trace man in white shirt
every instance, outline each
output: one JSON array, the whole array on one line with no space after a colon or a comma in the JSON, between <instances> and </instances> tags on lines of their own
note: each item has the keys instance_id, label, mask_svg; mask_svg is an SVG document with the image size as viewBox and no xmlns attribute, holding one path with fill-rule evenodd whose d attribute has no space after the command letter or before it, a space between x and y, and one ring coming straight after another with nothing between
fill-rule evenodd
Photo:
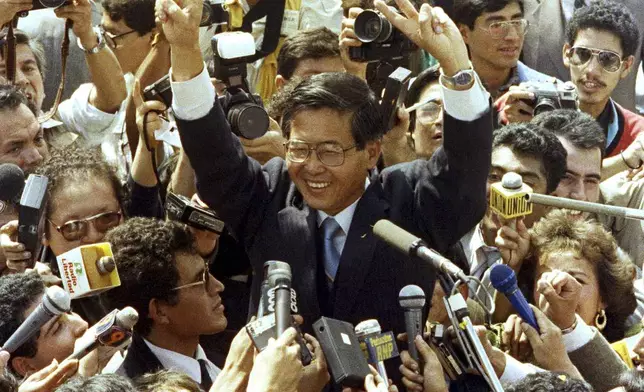
<instances>
[{"instance_id":1,"label":"man in white shirt","mask_svg":"<svg viewBox=\"0 0 644 392\"><path fill-rule=\"evenodd\" d=\"M122 285L106 294L109 305L118 308L131 305L139 314L139 321L135 327L131 345L117 373L133 378L162 369L172 369L186 374L208 391L220 371L206 356L199 342L199 337L224 331L227 323L220 295L224 288L220 282L210 275L207 264L194 248L194 237L185 225L173 221L165 222L149 219L133 218L111 231L105 239L111 243L118 266Z\"/></svg>"}]
</instances>

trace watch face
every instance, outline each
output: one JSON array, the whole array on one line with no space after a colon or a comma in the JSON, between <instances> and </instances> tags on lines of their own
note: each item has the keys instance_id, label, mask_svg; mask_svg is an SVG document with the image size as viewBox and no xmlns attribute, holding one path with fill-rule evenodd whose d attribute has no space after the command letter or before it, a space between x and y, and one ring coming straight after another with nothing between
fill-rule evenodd
<instances>
[{"instance_id":1,"label":"watch face","mask_svg":"<svg viewBox=\"0 0 644 392\"><path fill-rule=\"evenodd\" d=\"M461 86L469 84L472 81L473 77L471 73L469 72L461 71L454 76L454 81L456 85L460 85Z\"/></svg>"}]
</instances>

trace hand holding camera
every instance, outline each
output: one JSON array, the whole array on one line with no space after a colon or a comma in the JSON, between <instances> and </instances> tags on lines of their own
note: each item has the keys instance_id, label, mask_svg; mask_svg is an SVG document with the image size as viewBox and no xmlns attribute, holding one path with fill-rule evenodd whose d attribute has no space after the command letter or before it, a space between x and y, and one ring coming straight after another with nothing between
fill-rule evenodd
<instances>
[{"instance_id":1,"label":"hand holding camera","mask_svg":"<svg viewBox=\"0 0 644 392\"><path fill-rule=\"evenodd\" d=\"M12 20L18 13L30 10L33 6L32 0L0 0L0 25L4 25L12 21Z\"/></svg>"},{"instance_id":2,"label":"hand holding camera","mask_svg":"<svg viewBox=\"0 0 644 392\"><path fill-rule=\"evenodd\" d=\"M136 122L141 141L149 148L153 148L157 142L154 133L155 130L161 129L162 125L162 120L159 113L162 113L167 109L166 104L157 100L152 100L144 101L141 92L139 79L137 79L134 84L132 94L132 99L136 109Z\"/></svg>"},{"instance_id":3,"label":"hand holding camera","mask_svg":"<svg viewBox=\"0 0 644 392\"><path fill-rule=\"evenodd\" d=\"M99 37L97 35L96 31L92 28L91 7L89 0L75 0L72 2L66 2L54 10L57 17L71 20L73 23L72 28L74 33L79 39L82 46L87 49L92 49L97 45Z\"/></svg>"}]
</instances>

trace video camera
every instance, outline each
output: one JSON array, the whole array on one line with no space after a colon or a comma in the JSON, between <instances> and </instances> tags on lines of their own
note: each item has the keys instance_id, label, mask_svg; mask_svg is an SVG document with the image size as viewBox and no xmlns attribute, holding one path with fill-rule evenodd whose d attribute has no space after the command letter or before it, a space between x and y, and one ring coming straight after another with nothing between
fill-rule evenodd
<instances>
[{"instance_id":1,"label":"video camera","mask_svg":"<svg viewBox=\"0 0 644 392\"><path fill-rule=\"evenodd\" d=\"M217 215L214 211L208 208L204 208L194 204L185 196L167 192L165 208L169 219L179 221L197 229L210 231L219 234L223 232L225 224Z\"/></svg>"},{"instance_id":2,"label":"video camera","mask_svg":"<svg viewBox=\"0 0 644 392\"><path fill-rule=\"evenodd\" d=\"M534 114L535 116L541 113L558 109L569 109L578 110L578 95L575 86L571 82L561 83L555 82L522 82L519 87L534 94L535 98L531 101L525 101L534 108Z\"/></svg>"},{"instance_id":3,"label":"video camera","mask_svg":"<svg viewBox=\"0 0 644 392\"><path fill-rule=\"evenodd\" d=\"M365 10L359 14L355 20L354 26L354 30L357 37L363 44L362 46L349 48L349 55L351 60L361 62L369 62L383 60L389 61L401 58L418 49L418 47L388 21L385 16L376 11L370 10Z\"/></svg>"}]
</instances>

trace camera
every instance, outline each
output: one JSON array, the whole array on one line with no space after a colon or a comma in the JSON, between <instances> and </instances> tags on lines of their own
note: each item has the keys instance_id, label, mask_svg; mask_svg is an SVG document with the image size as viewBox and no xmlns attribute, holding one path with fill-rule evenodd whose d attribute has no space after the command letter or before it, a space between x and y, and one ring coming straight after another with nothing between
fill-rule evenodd
<instances>
[{"instance_id":1,"label":"camera","mask_svg":"<svg viewBox=\"0 0 644 392\"><path fill-rule=\"evenodd\" d=\"M30 11L48 8L57 8L65 5L69 5L73 2L69 0L33 0L33 6L31 10L28 11Z\"/></svg>"},{"instance_id":2,"label":"camera","mask_svg":"<svg viewBox=\"0 0 644 392\"><path fill-rule=\"evenodd\" d=\"M145 88L143 92L143 97L145 101L158 100L162 101L168 108L171 107L172 101L172 93L169 74L167 74L157 81L150 85Z\"/></svg>"},{"instance_id":3,"label":"camera","mask_svg":"<svg viewBox=\"0 0 644 392\"><path fill-rule=\"evenodd\" d=\"M369 62L381 60L394 60L403 57L419 48L388 21L381 13L371 10L365 10L359 14L355 20L354 29L357 38L364 44L359 47L353 47L349 49L349 55L351 60L361 62Z\"/></svg>"},{"instance_id":4,"label":"camera","mask_svg":"<svg viewBox=\"0 0 644 392\"><path fill-rule=\"evenodd\" d=\"M169 192L167 193L165 208L169 219L182 222L197 229L205 230L220 234L222 233L225 225L224 221L218 218L217 214L212 210L208 208L203 208L192 203L187 197Z\"/></svg>"},{"instance_id":5,"label":"camera","mask_svg":"<svg viewBox=\"0 0 644 392\"><path fill-rule=\"evenodd\" d=\"M263 136L269 128L269 117L264 107L260 96L256 94L251 94L246 80L247 72L247 65L256 52L254 38L250 33L240 32L226 32L215 35L211 42L214 55L214 78L223 81L226 86L226 93L220 100L223 109L226 114L230 126L233 133L244 138L251 139Z\"/></svg>"},{"instance_id":6,"label":"camera","mask_svg":"<svg viewBox=\"0 0 644 392\"><path fill-rule=\"evenodd\" d=\"M223 0L205 0L203 4L202 16L200 23L200 27L204 27L214 25L228 25L229 16L228 12L224 8L224 4Z\"/></svg>"},{"instance_id":7,"label":"camera","mask_svg":"<svg viewBox=\"0 0 644 392\"><path fill-rule=\"evenodd\" d=\"M578 110L578 95L575 86L571 82L561 83L555 82L522 82L519 87L534 94L534 100L525 102L533 107L535 116L541 113L558 109L569 109Z\"/></svg>"}]
</instances>

